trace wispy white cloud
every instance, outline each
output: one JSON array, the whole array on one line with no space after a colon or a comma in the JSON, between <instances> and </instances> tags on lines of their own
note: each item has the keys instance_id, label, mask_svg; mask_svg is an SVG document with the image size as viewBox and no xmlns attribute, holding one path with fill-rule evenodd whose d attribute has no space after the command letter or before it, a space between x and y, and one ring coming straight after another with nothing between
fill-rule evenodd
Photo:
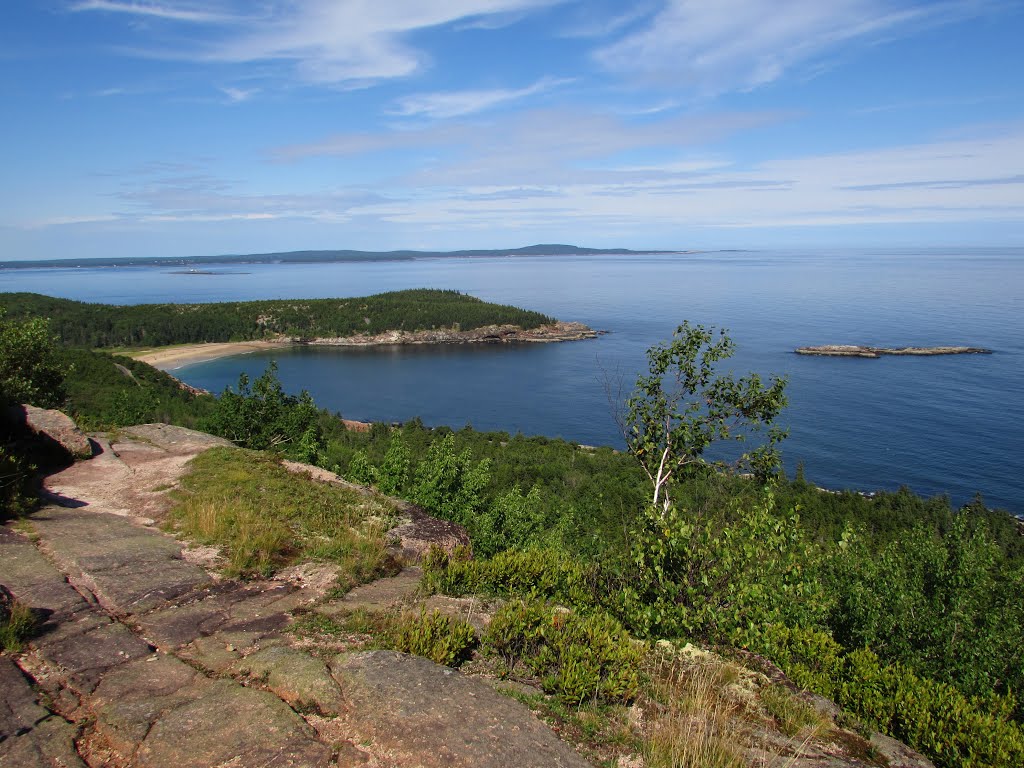
<instances>
[{"instance_id":1,"label":"wispy white cloud","mask_svg":"<svg viewBox=\"0 0 1024 768\"><path fill-rule=\"evenodd\" d=\"M415 94L400 99L392 113L401 116L427 117L436 119L462 116L481 112L509 102L514 102L549 91L561 85L572 82L571 79L544 78L530 85L519 89L470 90Z\"/></svg>"},{"instance_id":2,"label":"wispy white cloud","mask_svg":"<svg viewBox=\"0 0 1024 768\"><path fill-rule=\"evenodd\" d=\"M582 140L574 156L560 160L528 150L541 135L523 136L514 154L534 180L524 184L480 145L425 172L367 187L294 194L266 193L192 169L154 168L152 178L127 177L124 189L113 198L120 210L78 217L68 216L33 222L35 227L167 224L285 220L322 225L346 224L346 233L387 232L391 242L420 242L421 233L486 232L492 243L524 232L585 233L590 241L623 237L644 243L655 233L663 243L686 245L687 234L699 230L767 230L787 227L1007 223L1024 228L1024 126L1005 127L1003 133L845 153L794 156L745 166L724 156L683 158L663 164L579 164L602 147L610 153L627 147L609 141L609 123ZM477 174L466 173L468 165L480 166ZM554 166L544 174L539 162ZM645 141L660 140L652 133Z\"/></svg>"},{"instance_id":3,"label":"wispy white cloud","mask_svg":"<svg viewBox=\"0 0 1024 768\"><path fill-rule=\"evenodd\" d=\"M582 11L586 18L577 21L560 32L563 37L596 38L607 37L622 30L647 16L651 15L657 8L657 3L649 1L636 3L633 8L615 15L607 15L596 11L591 3L584 4Z\"/></svg>"},{"instance_id":4,"label":"wispy white cloud","mask_svg":"<svg viewBox=\"0 0 1024 768\"><path fill-rule=\"evenodd\" d=\"M31 230L44 229L53 227L72 226L104 223L116 221L118 217L113 214L99 214L97 215L57 216L27 221L21 225L21 228Z\"/></svg>"},{"instance_id":5,"label":"wispy white cloud","mask_svg":"<svg viewBox=\"0 0 1024 768\"><path fill-rule=\"evenodd\" d=\"M637 78L656 85L714 95L723 91L752 89L777 80L788 71L857 38L872 39L888 34L915 32L920 26L958 15L981 13L985 4L966 0L950 2L908 2L896 0L788 0L782 4L776 0L668 0L664 8L643 28L595 52L595 59L609 71Z\"/></svg>"},{"instance_id":6,"label":"wispy white cloud","mask_svg":"<svg viewBox=\"0 0 1024 768\"><path fill-rule=\"evenodd\" d=\"M425 3L414 0L303 0L288 6L250 32L223 42L208 54L213 59L244 62L271 59L295 60L301 75L310 81L322 83L355 83L409 75L424 65L427 55L406 43L408 33L462 21L553 5L562 0L448 0L442 3Z\"/></svg>"},{"instance_id":7,"label":"wispy white cloud","mask_svg":"<svg viewBox=\"0 0 1024 768\"><path fill-rule=\"evenodd\" d=\"M130 51L137 56L235 63L271 62L292 64L300 77L306 82L356 87L382 79L408 76L428 62L428 53L411 45L407 38L413 32L456 23L482 23L559 4L567 0L447 0L435 3L412 0L272 0L250 5L236 1L233 12L211 11L208 7L172 0L156 3L130 2L126 0L83 0L70 6L75 11L106 11L170 21L215 22L219 25L203 38L183 44L179 39L172 48L156 46Z\"/></svg>"},{"instance_id":8,"label":"wispy white cloud","mask_svg":"<svg viewBox=\"0 0 1024 768\"><path fill-rule=\"evenodd\" d=\"M390 183L387 199L354 208L356 214L389 223L399 234L405 228L425 227L445 231L482 228L535 231L558 226L591 233L630 233L638 239L648 232L686 232L695 229L767 229L803 226L823 227L851 225L1014 222L1024 227L1024 127L1004 126L1003 133L845 153L794 156L751 165L739 164L723 156L685 158L659 163L616 164L608 160L618 153L660 145L683 128L677 119L645 130L624 132L614 119L598 120L586 114L566 128L574 138L561 137L550 146L551 138L539 126L559 123L549 113L501 135L509 155L493 153L484 145L466 144L469 134L461 136L461 150L427 168ZM447 131L434 128L419 138L439 141ZM689 129L696 142L711 123Z\"/></svg>"},{"instance_id":9,"label":"wispy white cloud","mask_svg":"<svg viewBox=\"0 0 1024 768\"><path fill-rule=\"evenodd\" d=\"M125 187L113 196L131 208L117 212L120 220L165 221L203 221L281 218L321 220L328 218L335 219L346 214L352 207L379 202L383 199L378 193L358 188L351 188L338 191L287 194L281 193L260 193L245 189L243 183L196 171L186 171L169 175L154 175L147 178L126 180Z\"/></svg>"},{"instance_id":10,"label":"wispy white cloud","mask_svg":"<svg viewBox=\"0 0 1024 768\"><path fill-rule=\"evenodd\" d=\"M678 154L683 147L778 121L787 115L779 112L727 112L677 116L656 121L628 121L619 115L563 109L533 109L498 120L461 120L387 132L342 133L317 142L283 146L273 150L272 155L278 161L289 162L318 157L342 157L374 152L418 148L453 149L450 160L423 172L437 183L465 183L477 177L505 173L517 183L532 184L540 176L566 179L565 174L581 161L605 163L614 153L657 147L668 148Z\"/></svg>"},{"instance_id":11,"label":"wispy white cloud","mask_svg":"<svg viewBox=\"0 0 1024 768\"><path fill-rule=\"evenodd\" d=\"M245 89L233 87L221 87L219 90L227 97L230 103L240 103L249 99L261 90L258 88L253 88Z\"/></svg>"},{"instance_id":12,"label":"wispy white cloud","mask_svg":"<svg viewBox=\"0 0 1024 768\"><path fill-rule=\"evenodd\" d=\"M70 5L71 11L98 11L131 15L180 22L203 23L223 23L239 19L233 15L209 10L210 3L199 4L126 2L119 0L83 0Z\"/></svg>"}]
</instances>

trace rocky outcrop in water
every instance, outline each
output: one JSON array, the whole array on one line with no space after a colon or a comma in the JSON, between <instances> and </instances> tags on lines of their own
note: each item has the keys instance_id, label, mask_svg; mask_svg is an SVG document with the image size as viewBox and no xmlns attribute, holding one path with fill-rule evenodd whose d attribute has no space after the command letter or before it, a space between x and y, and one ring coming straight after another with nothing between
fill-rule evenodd
<instances>
[{"instance_id":1,"label":"rocky outcrop in water","mask_svg":"<svg viewBox=\"0 0 1024 768\"><path fill-rule=\"evenodd\" d=\"M965 346L907 347L897 348L891 348L854 345L821 345L800 347L795 350L796 354L822 356L876 358L884 355L903 356L929 356L963 354L991 354L992 350L984 348Z\"/></svg>"}]
</instances>

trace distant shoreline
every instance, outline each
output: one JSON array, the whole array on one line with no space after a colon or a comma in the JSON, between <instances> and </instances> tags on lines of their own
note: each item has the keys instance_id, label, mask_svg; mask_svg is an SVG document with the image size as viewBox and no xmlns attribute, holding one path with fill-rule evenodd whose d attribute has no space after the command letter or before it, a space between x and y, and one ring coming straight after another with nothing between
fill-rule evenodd
<instances>
[{"instance_id":1,"label":"distant shoreline","mask_svg":"<svg viewBox=\"0 0 1024 768\"><path fill-rule=\"evenodd\" d=\"M692 255L701 252L690 250L634 250L623 248L598 249L562 244L543 244L511 249L480 249L449 251L428 251L406 250L384 251L334 250L313 250L248 254L232 254L180 257L118 257L72 258L19 261L0 261L0 270L52 268L91 268L148 266L177 268L182 275L196 272L195 267L212 265L231 266L259 264L299 264L407 261L428 258L481 258L531 256L601 256Z\"/></svg>"}]
</instances>

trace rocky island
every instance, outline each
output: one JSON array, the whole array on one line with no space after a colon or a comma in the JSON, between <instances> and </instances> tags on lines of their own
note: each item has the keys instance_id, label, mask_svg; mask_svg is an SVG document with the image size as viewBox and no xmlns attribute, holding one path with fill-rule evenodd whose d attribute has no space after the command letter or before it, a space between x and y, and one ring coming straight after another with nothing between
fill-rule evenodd
<instances>
[{"instance_id":1,"label":"rocky island","mask_svg":"<svg viewBox=\"0 0 1024 768\"><path fill-rule=\"evenodd\" d=\"M821 345L800 347L795 350L795 354L823 356L844 357L877 358L884 355L905 356L929 356L963 354L991 354L992 350L978 347L960 346L912 347L891 348L855 345Z\"/></svg>"}]
</instances>

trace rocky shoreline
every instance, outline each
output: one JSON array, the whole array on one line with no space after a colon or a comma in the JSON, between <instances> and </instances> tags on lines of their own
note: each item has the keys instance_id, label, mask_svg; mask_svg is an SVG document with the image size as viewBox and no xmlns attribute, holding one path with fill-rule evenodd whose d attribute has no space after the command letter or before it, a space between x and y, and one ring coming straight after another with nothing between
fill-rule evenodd
<instances>
[{"instance_id":1,"label":"rocky shoreline","mask_svg":"<svg viewBox=\"0 0 1024 768\"><path fill-rule=\"evenodd\" d=\"M525 330L515 325L491 325L465 331L454 329L438 329L414 331L391 330L376 334L361 334L341 337L308 339L297 337L283 337L276 342L326 346L359 346L485 343L542 343L572 341L594 338L602 334L579 322L556 322Z\"/></svg>"},{"instance_id":2,"label":"rocky shoreline","mask_svg":"<svg viewBox=\"0 0 1024 768\"><path fill-rule=\"evenodd\" d=\"M959 346L914 347L890 348L854 345L823 345L799 347L795 350L795 354L822 356L876 358L886 355L901 356L929 356L963 354L991 354L993 350L979 347Z\"/></svg>"},{"instance_id":3,"label":"rocky shoreline","mask_svg":"<svg viewBox=\"0 0 1024 768\"><path fill-rule=\"evenodd\" d=\"M579 322L557 322L530 329L524 329L514 325L491 325L465 331L454 329L438 329L415 331L390 330L377 334L360 334L343 337L306 338L300 337L283 337L258 341L190 344L143 350L128 355L133 358L167 371L189 364L256 351L265 351L288 345L359 347L398 345L458 344L479 343L549 343L591 339L608 332L594 330Z\"/></svg>"}]
</instances>

